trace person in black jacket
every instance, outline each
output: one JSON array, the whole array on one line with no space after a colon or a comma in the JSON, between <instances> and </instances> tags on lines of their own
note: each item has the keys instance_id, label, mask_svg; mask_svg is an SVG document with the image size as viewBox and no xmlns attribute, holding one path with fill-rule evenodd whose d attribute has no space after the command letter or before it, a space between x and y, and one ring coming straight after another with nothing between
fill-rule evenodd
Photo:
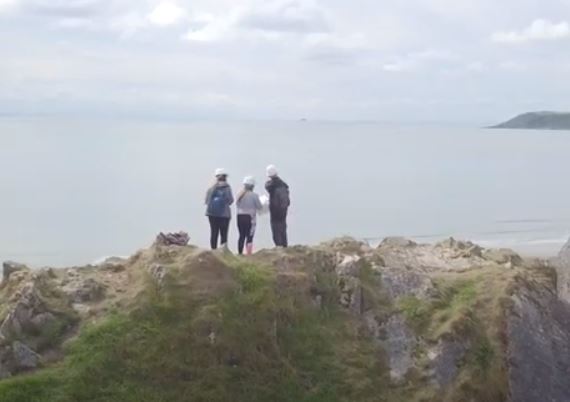
<instances>
[{"instance_id":1,"label":"person in black jacket","mask_svg":"<svg viewBox=\"0 0 570 402\"><path fill-rule=\"evenodd\" d=\"M277 247L288 247L287 224L287 219L288 209L290 205L289 186L279 177L277 169L274 165L267 166L267 175L269 179L266 184L266 189L269 195L269 203L271 226L274 242Z\"/></svg>"}]
</instances>

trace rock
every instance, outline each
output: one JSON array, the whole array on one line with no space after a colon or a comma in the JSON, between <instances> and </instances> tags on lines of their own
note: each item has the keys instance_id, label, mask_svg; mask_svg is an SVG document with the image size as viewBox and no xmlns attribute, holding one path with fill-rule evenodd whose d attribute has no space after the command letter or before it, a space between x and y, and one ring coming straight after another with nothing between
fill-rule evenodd
<instances>
[{"instance_id":1,"label":"rock","mask_svg":"<svg viewBox=\"0 0 570 402\"><path fill-rule=\"evenodd\" d=\"M379 246L379 248L386 247L405 248L409 248L417 246L417 243L403 237L388 237L383 240Z\"/></svg>"},{"instance_id":2,"label":"rock","mask_svg":"<svg viewBox=\"0 0 570 402\"><path fill-rule=\"evenodd\" d=\"M556 270L557 274L557 289L559 298L565 302L570 303L570 239L564 246L559 253L557 257L553 260L553 264Z\"/></svg>"},{"instance_id":3,"label":"rock","mask_svg":"<svg viewBox=\"0 0 570 402\"><path fill-rule=\"evenodd\" d=\"M109 257L97 266L102 270L108 271L113 273L117 273L125 271L128 261L125 259L117 257Z\"/></svg>"},{"instance_id":4,"label":"rock","mask_svg":"<svg viewBox=\"0 0 570 402\"><path fill-rule=\"evenodd\" d=\"M72 302L76 304L98 302L104 298L106 291L106 287L95 279L89 278L83 280L75 275L72 275L73 279L63 288L64 292L70 296Z\"/></svg>"},{"instance_id":5,"label":"rock","mask_svg":"<svg viewBox=\"0 0 570 402\"><path fill-rule=\"evenodd\" d=\"M50 267L48 267L40 270L40 275L44 275L48 278L50 279L54 279L58 276L57 275L54 269Z\"/></svg>"},{"instance_id":6,"label":"rock","mask_svg":"<svg viewBox=\"0 0 570 402\"><path fill-rule=\"evenodd\" d=\"M517 266L522 266L523 260L519 254L510 249L487 249L483 254L483 258L490 261L498 264L510 266L510 267Z\"/></svg>"},{"instance_id":7,"label":"rock","mask_svg":"<svg viewBox=\"0 0 570 402\"><path fill-rule=\"evenodd\" d=\"M359 315L363 312L364 304L362 286L361 281L359 276L364 264L366 264L366 260L357 256L344 256L342 260L336 267L337 280L337 284L340 291L340 304L345 308L358 315Z\"/></svg>"},{"instance_id":8,"label":"rock","mask_svg":"<svg viewBox=\"0 0 570 402\"><path fill-rule=\"evenodd\" d=\"M162 265L158 264L153 264L149 269L149 273L151 277L155 283L158 287L158 288L162 288L165 276L166 276L166 270Z\"/></svg>"},{"instance_id":9,"label":"rock","mask_svg":"<svg viewBox=\"0 0 570 402\"><path fill-rule=\"evenodd\" d=\"M0 348L0 379L8 378L15 374L22 373L20 372L29 371L38 368L41 362L41 356L24 343L20 341L15 341Z\"/></svg>"},{"instance_id":10,"label":"rock","mask_svg":"<svg viewBox=\"0 0 570 402\"><path fill-rule=\"evenodd\" d=\"M26 265L15 262L9 261L7 261L3 263L3 282L7 282L9 278L13 273L21 271L29 271L29 269Z\"/></svg>"},{"instance_id":11,"label":"rock","mask_svg":"<svg viewBox=\"0 0 570 402\"><path fill-rule=\"evenodd\" d=\"M434 288L433 282L428 275L412 270L393 268L382 268L382 285L387 290L390 297L394 300L407 296L413 296L421 299L425 299L432 295Z\"/></svg>"},{"instance_id":12,"label":"rock","mask_svg":"<svg viewBox=\"0 0 570 402\"><path fill-rule=\"evenodd\" d=\"M360 280L357 278L346 276L348 277L340 277L338 280L338 286L341 294L339 301L341 306L347 309L356 314L361 314L363 305L363 297L361 285Z\"/></svg>"},{"instance_id":13,"label":"rock","mask_svg":"<svg viewBox=\"0 0 570 402\"><path fill-rule=\"evenodd\" d=\"M30 321L31 329L36 332L40 332L44 329L56 324L58 320L51 312L45 312L47 313L42 313L32 317Z\"/></svg>"},{"instance_id":14,"label":"rock","mask_svg":"<svg viewBox=\"0 0 570 402\"><path fill-rule=\"evenodd\" d=\"M388 356L391 379L397 382L403 380L405 376L415 365L415 361L413 355L418 343L417 339L413 332L409 327L403 314L394 314L384 323L380 326L381 342Z\"/></svg>"},{"instance_id":15,"label":"rock","mask_svg":"<svg viewBox=\"0 0 570 402\"><path fill-rule=\"evenodd\" d=\"M45 306L38 294L36 288L31 284L30 284L25 287L17 294L15 295L16 301L13 307L8 312L5 319L0 326L0 333L4 336L10 338L17 338L22 336L24 332L30 331L34 327L31 321L35 315L45 312Z\"/></svg>"},{"instance_id":16,"label":"rock","mask_svg":"<svg viewBox=\"0 0 570 402\"><path fill-rule=\"evenodd\" d=\"M370 246L364 242L355 239L350 237L341 237L328 242L322 243L320 246L321 248L344 254L351 254L360 255L371 252L372 250Z\"/></svg>"},{"instance_id":17,"label":"rock","mask_svg":"<svg viewBox=\"0 0 570 402\"><path fill-rule=\"evenodd\" d=\"M340 262L337 265L335 270L338 276L349 276L358 277L361 269L362 269L362 263L366 261L359 256L353 255L346 255L338 254L337 257Z\"/></svg>"},{"instance_id":18,"label":"rock","mask_svg":"<svg viewBox=\"0 0 570 402\"><path fill-rule=\"evenodd\" d=\"M518 402L556 401L570 401L570 380L568 376L570 372L570 305L557 299L555 292L545 286L538 286L534 284L534 288L523 288L513 298L514 303L507 320L506 335L508 342L507 358L511 400Z\"/></svg>"},{"instance_id":19,"label":"rock","mask_svg":"<svg viewBox=\"0 0 570 402\"><path fill-rule=\"evenodd\" d=\"M464 356L467 349L465 345L458 342L445 340L440 340L436 346L428 350L428 357L430 360L430 366L433 373L435 382L439 387L444 388L451 384L456 379L459 369L459 363Z\"/></svg>"},{"instance_id":20,"label":"rock","mask_svg":"<svg viewBox=\"0 0 570 402\"><path fill-rule=\"evenodd\" d=\"M164 246L187 246L190 239L189 235L185 232L171 233L166 234L161 232L156 238L155 245Z\"/></svg>"},{"instance_id":21,"label":"rock","mask_svg":"<svg viewBox=\"0 0 570 402\"><path fill-rule=\"evenodd\" d=\"M39 355L23 343L19 341L15 341L12 345L12 350L14 369L17 371L22 371L34 369L38 367L41 359Z\"/></svg>"},{"instance_id":22,"label":"rock","mask_svg":"<svg viewBox=\"0 0 570 402\"><path fill-rule=\"evenodd\" d=\"M460 259L466 259L473 258L482 257L483 249L479 246L469 241L465 241L457 240L452 237L436 244L435 247L443 250L441 251L446 254L449 258Z\"/></svg>"},{"instance_id":23,"label":"rock","mask_svg":"<svg viewBox=\"0 0 570 402\"><path fill-rule=\"evenodd\" d=\"M73 303L72 306L73 310L78 313L82 316L86 317L87 316L91 313L91 308L87 305L79 303Z\"/></svg>"}]
</instances>

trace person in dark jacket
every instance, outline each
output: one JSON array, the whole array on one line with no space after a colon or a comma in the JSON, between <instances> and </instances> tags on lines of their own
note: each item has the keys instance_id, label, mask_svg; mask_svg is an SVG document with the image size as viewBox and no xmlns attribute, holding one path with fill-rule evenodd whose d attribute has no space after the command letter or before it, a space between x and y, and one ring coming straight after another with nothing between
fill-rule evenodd
<instances>
[{"instance_id":1,"label":"person in dark jacket","mask_svg":"<svg viewBox=\"0 0 570 402\"><path fill-rule=\"evenodd\" d=\"M288 209L290 205L289 186L279 177L277 169L274 165L267 166L267 175L269 179L266 184L266 189L269 195L269 205L271 226L274 242L277 247L288 247L287 222Z\"/></svg>"},{"instance_id":2,"label":"person in dark jacket","mask_svg":"<svg viewBox=\"0 0 570 402\"><path fill-rule=\"evenodd\" d=\"M210 244L212 249L217 249L218 245L218 236L222 247L227 247L229 226L231 218L231 211L230 207L234 201L233 194L230 186L227 182L228 175L224 169L217 169L215 173L216 181L208 190L205 199L205 203L207 207L206 211L210 224L211 231Z\"/></svg>"}]
</instances>

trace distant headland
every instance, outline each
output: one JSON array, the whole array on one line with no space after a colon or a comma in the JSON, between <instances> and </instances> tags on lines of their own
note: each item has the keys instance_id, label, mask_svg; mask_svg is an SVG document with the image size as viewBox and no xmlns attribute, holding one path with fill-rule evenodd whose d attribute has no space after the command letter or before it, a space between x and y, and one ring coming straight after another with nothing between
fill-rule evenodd
<instances>
[{"instance_id":1,"label":"distant headland","mask_svg":"<svg viewBox=\"0 0 570 402\"><path fill-rule=\"evenodd\" d=\"M519 115L503 123L488 128L501 129L533 129L556 130L570 130L570 112L563 112L542 111L538 112L530 112Z\"/></svg>"}]
</instances>

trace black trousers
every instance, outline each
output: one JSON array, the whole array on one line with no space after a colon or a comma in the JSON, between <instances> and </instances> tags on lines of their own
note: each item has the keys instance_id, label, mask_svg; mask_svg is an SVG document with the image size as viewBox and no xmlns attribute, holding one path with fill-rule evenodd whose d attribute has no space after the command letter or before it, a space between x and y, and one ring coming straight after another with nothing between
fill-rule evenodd
<instances>
[{"instance_id":1,"label":"black trousers","mask_svg":"<svg viewBox=\"0 0 570 402\"><path fill-rule=\"evenodd\" d=\"M229 228L230 218L217 217L209 216L210 227L211 229L211 234L210 241L211 249L215 250L218 246L218 237L220 237L220 244L223 245L227 244L228 240L228 232Z\"/></svg>"},{"instance_id":2,"label":"black trousers","mask_svg":"<svg viewBox=\"0 0 570 402\"><path fill-rule=\"evenodd\" d=\"M252 230L252 224L253 224L251 215L238 215L237 220L239 233L238 248L239 255L243 254L244 245L247 243L248 244L252 243L254 236Z\"/></svg>"},{"instance_id":3,"label":"black trousers","mask_svg":"<svg viewBox=\"0 0 570 402\"><path fill-rule=\"evenodd\" d=\"M286 216L282 218L271 218L271 227L275 246L280 247L288 247L287 227Z\"/></svg>"}]
</instances>

